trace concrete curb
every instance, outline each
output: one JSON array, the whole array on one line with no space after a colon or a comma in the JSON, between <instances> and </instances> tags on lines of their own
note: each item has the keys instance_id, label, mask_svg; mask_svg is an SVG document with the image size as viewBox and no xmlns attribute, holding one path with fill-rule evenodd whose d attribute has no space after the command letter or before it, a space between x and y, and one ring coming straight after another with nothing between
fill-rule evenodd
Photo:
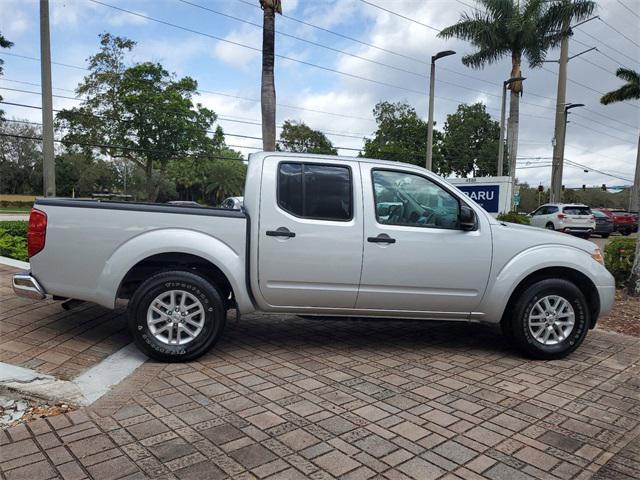
<instances>
[{"instance_id":1,"label":"concrete curb","mask_svg":"<svg viewBox=\"0 0 640 480\"><path fill-rule=\"evenodd\" d=\"M30 263L21 261L6 257L0 256L0 264L16 268L19 268L23 270L29 270L30 268Z\"/></svg>"},{"instance_id":2,"label":"concrete curb","mask_svg":"<svg viewBox=\"0 0 640 480\"><path fill-rule=\"evenodd\" d=\"M54 402L60 401L81 406L88 406L97 400L132 373L148 359L132 344L128 344L96 365L80 375L71 381L61 380L49 375L38 372L34 370L0 362L0 388L5 388L13 392Z\"/></svg>"}]
</instances>

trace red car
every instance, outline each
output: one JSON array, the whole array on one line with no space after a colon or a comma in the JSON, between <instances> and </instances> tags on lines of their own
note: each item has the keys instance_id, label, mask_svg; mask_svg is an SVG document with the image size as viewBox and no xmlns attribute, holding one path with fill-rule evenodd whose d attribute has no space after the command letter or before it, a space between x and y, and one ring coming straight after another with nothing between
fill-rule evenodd
<instances>
[{"instance_id":1,"label":"red car","mask_svg":"<svg viewBox=\"0 0 640 480\"><path fill-rule=\"evenodd\" d=\"M614 231L621 233L623 235L629 235L634 232L638 232L638 221L635 215L629 213L622 209L599 208L597 209L593 209L603 213L613 220L614 224Z\"/></svg>"}]
</instances>

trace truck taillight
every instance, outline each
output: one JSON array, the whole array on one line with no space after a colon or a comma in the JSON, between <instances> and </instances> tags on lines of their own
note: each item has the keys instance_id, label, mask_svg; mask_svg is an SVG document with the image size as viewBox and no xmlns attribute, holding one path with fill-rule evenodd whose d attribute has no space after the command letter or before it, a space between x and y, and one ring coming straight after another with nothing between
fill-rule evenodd
<instances>
[{"instance_id":1,"label":"truck taillight","mask_svg":"<svg viewBox=\"0 0 640 480\"><path fill-rule=\"evenodd\" d=\"M28 256L31 257L43 250L45 246L47 221L47 217L45 213L35 208L31 210L29 220L27 238L27 244Z\"/></svg>"},{"instance_id":2,"label":"truck taillight","mask_svg":"<svg viewBox=\"0 0 640 480\"><path fill-rule=\"evenodd\" d=\"M557 218L561 220L565 219L566 217L566 215L564 214L557 214Z\"/></svg>"}]
</instances>

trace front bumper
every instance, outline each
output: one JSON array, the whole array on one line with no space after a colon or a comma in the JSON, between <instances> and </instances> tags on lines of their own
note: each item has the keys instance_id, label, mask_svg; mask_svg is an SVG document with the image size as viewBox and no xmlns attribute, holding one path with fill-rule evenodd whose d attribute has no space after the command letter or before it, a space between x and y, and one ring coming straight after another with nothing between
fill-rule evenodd
<instances>
[{"instance_id":1,"label":"front bumper","mask_svg":"<svg viewBox=\"0 0 640 480\"><path fill-rule=\"evenodd\" d=\"M600 309L599 316L603 316L608 314L611 310L613 306L615 299L615 293L616 291L615 286L596 286L599 295L600 305Z\"/></svg>"},{"instance_id":2,"label":"front bumper","mask_svg":"<svg viewBox=\"0 0 640 480\"><path fill-rule=\"evenodd\" d=\"M37 281L28 271L25 272L21 272L13 275L12 282L13 291L14 291L16 295L23 297L40 300L45 298L46 294L44 290Z\"/></svg>"}]
</instances>

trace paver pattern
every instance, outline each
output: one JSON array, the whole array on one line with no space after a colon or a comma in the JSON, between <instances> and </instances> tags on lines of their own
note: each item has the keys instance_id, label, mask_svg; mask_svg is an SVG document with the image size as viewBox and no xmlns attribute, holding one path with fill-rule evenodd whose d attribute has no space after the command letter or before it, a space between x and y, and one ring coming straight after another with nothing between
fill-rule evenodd
<instances>
[{"instance_id":1,"label":"paver pattern","mask_svg":"<svg viewBox=\"0 0 640 480\"><path fill-rule=\"evenodd\" d=\"M62 309L60 303L50 300L36 301L15 296L11 287L11 274L19 270L0 264L0 361L32 369L64 379L71 379L126 345L130 340L126 332L126 319L122 311L113 311L93 305L85 304L69 311Z\"/></svg>"},{"instance_id":2,"label":"paver pattern","mask_svg":"<svg viewBox=\"0 0 640 480\"><path fill-rule=\"evenodd\" d=\"M528 478L551 479L640 478L637 437L640 433L640 343L637 338L592 330L583 346L566 360L549 362L528 361L509 349L498 332L484 326L393 321L307 320L291 316L246 315L237 324L232 317L218 346L198 361L185 364L162 364L149 361L91 408L18 426L0 433L0 475L7 480L23 478L106 479L127 478L210 479L227 478L290 479L307 478L468 479L515 480Z\"/></svg>"}]
</instances>

